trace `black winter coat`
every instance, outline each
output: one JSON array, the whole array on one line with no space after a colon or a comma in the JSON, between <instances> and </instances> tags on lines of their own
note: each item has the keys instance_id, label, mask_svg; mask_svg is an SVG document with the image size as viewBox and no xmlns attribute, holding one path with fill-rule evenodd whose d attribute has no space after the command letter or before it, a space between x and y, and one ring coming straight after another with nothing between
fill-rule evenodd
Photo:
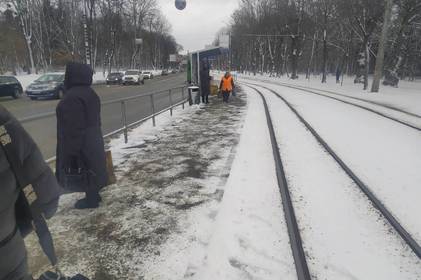
<instances>
[{"instance_id":1,"label":"black winter coat","mask_svg":"<svg viewBox=\"0 0 421 280\"><path fill-rule=\"evenodd\" d=\"M206 66L201 69L200 74L201 91L202 95L206 95L205 96L210 94L210 80L211 80L209 72L210 71L208 67Z\"/></svg>"},{"instance_id":2,"label":"black winter coat","mask_svg":"<svg viewBox=\"0 0 421 280\"><path fill-rule=\"evenodd\" d=\"M57 118L57 149L56 174L59 181L63 186L64 180L64 170L72 166L76 160L82 163L83 167L91 171L95 174L94 179L96 187L100 188L106 185L108 179L103 137L101 129L101 108L100 99L91 87L93 73L90 67L84 64L76 63L69 63L66 68L65 79L64 83L66 88L66 92L63 99L59 103L56 110ZM81 186L83 189L87 186Z\"/></svg>"},{"instance_id":3,"label":"black winter coat","mask_svg":"<svg viewBox=\"0 0 421 280\"><path fill-rule=\"evenodd\" d=\"M8 143L9 136L11 141L9 145L13 145L17 159L23 170L16 171L24 178L19 178L19 180L32 185L37 197L37 202L45 216L48 218L54 214L57 208L59 195L61 191L54 175L45 162L37 146L28 134L19 123L7 110L0 106L0 140L5 143ZM21 279L28 274L27 267L25 246L19 231L16 231L16 225L15 210L15 204L20 191L13 172L3 149L0 149L0 259L0 279L14 280Z\"/></svg>"}]
</instances>

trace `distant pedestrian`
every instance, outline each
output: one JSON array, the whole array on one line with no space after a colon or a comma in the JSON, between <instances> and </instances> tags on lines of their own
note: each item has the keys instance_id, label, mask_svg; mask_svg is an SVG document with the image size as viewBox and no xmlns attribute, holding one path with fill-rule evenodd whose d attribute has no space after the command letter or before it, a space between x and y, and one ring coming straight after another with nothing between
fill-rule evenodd
<instances>
[{"instance_id":1,"label":"distant pedestrian","mask_svg":"<svg viewBox=\"0 0 421 280\"><path fill-rule=\"evenodd\" d=\"M340 82L341 72L341 68L338 66L336 70L336 83L339 84Z\"/></svg>"},{"instance_id":2,"label":"distant pedestrian","mask_svg":"<svg viewBox=\"0 0 421 280\"><path fill-rule=\"evenodd\" d=\"M93 71L88 65L77 63L69 63L66 68L65 79L64 83L66 90L64 97L58 105L56 110L57 118L57 150L56 175L60 183L65 189L74 184L86 193L86 197L76 202L75 208L79 209L92 208L98 207L101 200L99 190L107 184L108 178L106 166L106 158L101 127L101 118L100 114L101 108L99 97L91 87L92 81Z\"/></svg>"},{"instance_id":3,"label":"distant pedestrian","mask_svg":"<svg viewBox=\"0 0 421 280\"><path fill-rule=\"evenodd\" d=\"M229 102L229 98L231 93L232 93L235 88L233 77L231 76L230 72L226 72L224 76L222 78L220 84L220 92L222 93L223 97L223 102Z\"/></svg>"},{"instance_id":4,"label":"distant pedestrian","mask_svg":"<svg viewBox=\"0 0 421 280\"><path fill-rule=\"evenodd\" d=\"M200 72L200 81L201 89L202 103L206 103L207 104L209 103L210 87L210 80L211 80L209 72L210 70L208 64L204 62L203 65L203 66Z\"/></svg>"},{"instance_id":5,"label":"distant pedestrian","mask_svg":"<svg viewBox=\"0 0 421 280\"><path fill-rule=\"evenodd\" d=\"M36 144L15 118L5 109L0 105L0 224L0 279L6 280L27 280L32 279L28 271L27 256L23 237L31 232L34 225L38 228L37 233L42 247L46 231L44 227L42 231L38 226L41 218L45 225L44 219L52 217L56 211L61 190L53 173L43 158ZM29 194L31 200L28 199L25 193Z\"/></svg>"}]
</instances>

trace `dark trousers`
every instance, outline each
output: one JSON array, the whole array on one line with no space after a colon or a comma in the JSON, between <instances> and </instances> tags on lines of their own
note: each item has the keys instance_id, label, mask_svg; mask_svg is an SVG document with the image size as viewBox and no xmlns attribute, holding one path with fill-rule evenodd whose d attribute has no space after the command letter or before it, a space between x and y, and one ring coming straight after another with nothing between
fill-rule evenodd
<instances>
[{"instance_id":1,"label":"dark trousers","mask_svg":"<svg viewBox=\"0 0 421 280\"><path fill-rule=\"evenodd\" d=\"M202 103L207 103L205 104L209 103L209 94L202 94Z\"/></svg>"},{"instance_id":2,"label":"dark trousers","mask_svg":"<svg viewBox=\"0 0 421 280\"><path fill-rule=\"evenodd\" d=\"M229 102L230 92L228 91L224 91L222 92L223 96L223 102Z\"/></svg>"},{"instance_id":3,"label":"dark trousers","mask_svg":"<svg viewBox=\"0 0 421 280\"><path fill-rule=\"evenodd\" d=\"M86 197L88 201L88 203L92 205L96 205L100 200L101 199L100 197L98 188L88 188L86 192Z\"/></svg>"},{"instance_id":4,"label":"dark trousers","mask_svg":"<svg viewBox=\"0 0 421 280\"><path fill-rule=\"evenodd\" d=\"M88 181L88 185L85 192L88 203L92 205L96 205L101 199L101 198L99 194L100 188L98 187L94 178L90 177Z\"/></svg>"}]
</instances>

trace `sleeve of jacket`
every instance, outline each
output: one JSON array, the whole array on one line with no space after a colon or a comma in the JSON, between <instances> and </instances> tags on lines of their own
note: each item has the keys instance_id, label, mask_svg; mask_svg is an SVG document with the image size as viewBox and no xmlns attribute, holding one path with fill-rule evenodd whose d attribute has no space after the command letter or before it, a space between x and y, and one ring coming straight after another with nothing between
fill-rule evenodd
<instances>
[{"instance_id":1,"label":"sleeve of jacket","mask_svg":"<svg viewBox=\"0 0 421 280\"><path fill-rule=\"evenodd\" d=\"M48 218L54 215L57 209L59 197L61 193L61 190L55 177L49 166L46 163L38 147L31 137L16 119L4 109L2 109L2 120L6 120L8 131L12 139L12 144L15 148L16 154L22 168L16 176L20 176L24 178L20 178L25 185L32 185L37 198L34 204Z\"/></svg>"},{"instance_id":2,"label":"sleeve of jacket","mask_svg":"<svg viewBox=\"0 0 421 280\"><path fill-rule=\"evenodd\" d=\"M86 124L85 107L82 100L76 97L63 100L64 102L60 108L60 112L59 121L61 121L60 127L61 127L63 135L62 149L63 149L65 158L63 160L65 166L71 158L80 156L81 151L83 147L86 131Z\"/></svg>"}]
</instances>

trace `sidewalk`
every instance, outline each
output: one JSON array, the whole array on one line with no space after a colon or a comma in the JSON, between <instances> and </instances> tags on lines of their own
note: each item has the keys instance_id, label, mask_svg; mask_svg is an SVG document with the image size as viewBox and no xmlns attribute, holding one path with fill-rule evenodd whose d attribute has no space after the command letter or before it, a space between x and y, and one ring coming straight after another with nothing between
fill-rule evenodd
<instances>
[{"instance_id":1,"label":"sidewalk","mask_svg":"<svg viewBox=\"0 0 421 280\"><path fill-rule=\"evenodd\" d=\"M111 140L107 145L112 149L118 182L102 191L103 201L100 209L80 211L72 209L74 203L82 194L63 195L57 215L49 221L50 229L53 235L62 270L67 274L83 273L94 280L123 279L180 279L188 275L190 261L195 259L195 253L199 254L203 246L201 237L206 237L212 229L234 157L247 107L246 94L239 94L230 104L223 104L219 98L211 98L211 105L200 108L196 106L176 109L172 118L167 113L157 118L158 127L153 128L150 121L129 132L129 144L124 144L123 137ZM29 253L30 266L35 276L49 268L34 236L29 236L26 241Z\"/></svg>"}]
</instances>

